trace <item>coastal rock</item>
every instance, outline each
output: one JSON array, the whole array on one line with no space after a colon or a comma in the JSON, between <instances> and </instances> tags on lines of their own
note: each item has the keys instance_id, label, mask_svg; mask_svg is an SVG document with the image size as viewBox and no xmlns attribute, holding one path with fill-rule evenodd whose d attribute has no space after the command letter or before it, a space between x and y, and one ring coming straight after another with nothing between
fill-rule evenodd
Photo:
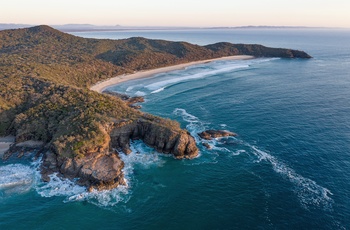
<instances>
[{"instance_id":1,"label":"coastal rock","mask_svg":"<svg viewBox=\"0 0 350 230\"><path fill-rule=\"evenodd\" d=\"M207 130L198 134L201 138L207 140L211 140L215 138L225 137L230 136L237 136L237 134L229 131L223 130Z\"/></svg>"},{"instance_id":2,"label":"coastal rock","mask_svg":"<svg viewBox=\"0 0 350 230\"><path fill-rule=\"evenodd\" d=\"M124 164L119 157L117 152L110 149L116 149L127 154L131 152L130 147L130 140L135 140L139 139L149 146L154 148L159 152L169 154L173 154L175 158L180 159L186 158L190 159L198 156L198 149L194 139L188 132L183 130L178 127L174 127L163 119L145 115L136 121L130 120L124 120L113 125L109 124L105 126L105 132L109 134L104 143L103 147L95 149L87 153L82 157L77 156L73 158L65 157L63 153L58 152L59 150L55 149L56 153L49 151L44 154L41 170L42 178L45 182L50 180L49 175L56 172L66 178L74 179L79 177L78 184L85 186L89 189L103 190L115 188L119 185L125 185L124 176L122 171Z\"/></svg>"},{"instance_id":3,"label":"coastal rock","mask_svg":"<svg viewBox=\"0 0 350 230\"><path fill-rule=\"evenodd\" d=\"M126 101L130 99L130 96L129 96L125 94L120 93L112 91L105 90L104 92L103 90L103 93L119 98L124 101Z\"/></svg>"},{"instance_id":4,"label":"coastal rock","mask_svg":"<svg viewBox=\"0 0 350 230\"><path fill-rule=\"evenodd\" d=\"M185 158L190 159L196 157L198 154L198 149L195 142L194 138L187 132L178 128L173 128L170 126L163 125L156 121L152 121L145 118L141 118L135 121L129 123L125 123L120 126L115 127L110 133L111 141L111 146L127 154L131 152L130 147L130 140L136 140L141 139L146 144L151 147L155 148L159 152L169 154L173 154L176 158L180 159Z\"/></svg>"},{"instance_id":5,"label":"coastal rock","mask_svg":"<svg viewBox=\"0 0 350 230\"><path fill-rule=\"evenodd\" d=\"M111 91L103 91L103 93L116 97L122 100L130 107L135 109L139 109L142 107L139 105L135 105L133 104L139 103L143 103L144 101L144 97L140 96L131 97L125 94L120 93Z\"/></svg>"},{"instance_id":6,"label":"coastal rock","mask_svg":"<svg viewBox=\"0 0 350 230\"><path fill-rule=\"evenodd\" d=\"M12 143L9 147L2 155L2 159L4 160L8 160L10 157L15 156L19 158L23 157L26 154L24 153L32 152L41 153L44 149L45 147L43 142L39 141L35 141L29 140L30 141L25 141L16 143Z\"/></svg>"},{"instance_id":7,"label":"coastal rock","mask_svg":"<svg viewBox=\"0 0 350 230\"><path fill-rule=\"evenodd\" d=\"M206 142L202 142L202 145L208 149L212 149L212 147Z\"/></svg>"},{"instance_id":8,"label":"coastal rock","mask_svg":"<svg viewBox=\"0 0 350 230\"><path fill-rule=\"evenodd\" d=\"M132 97L127 100L127 103L129 106L134 104L137 103L143 103L144 101L144 97L140 96L135 96L137 97Z\"/></svg>"},{"instance_id":9,"label":"coastal rock","mask_svg":"<svg viewBox=\"0 0 350 230\"><path fill-rule=\"evenodd\" d=\"M74 178L79 178L78 184L86 186L90 192L92 189L101 190L113 189L119 185L125 185L124 175L122 171L124 164L120 159L117 153L92 153L82 158L72 158L74 159L58 156L52 152L47 152L44 154L43 163L41 169L42 178L45 182L50 180L49 175L55 172L57 172L67 178L73 179Z\"/></svg>"}]
</instances>

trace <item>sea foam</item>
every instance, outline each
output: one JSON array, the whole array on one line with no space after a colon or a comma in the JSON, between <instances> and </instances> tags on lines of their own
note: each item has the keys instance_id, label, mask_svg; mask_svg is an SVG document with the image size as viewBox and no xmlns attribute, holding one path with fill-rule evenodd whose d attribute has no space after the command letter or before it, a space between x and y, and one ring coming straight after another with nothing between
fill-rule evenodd
<instances>
[{"instance_id":1,"label":"sea foam","mask_svg":"<svg viewBox=\"0 0 350 230\"><path fill-rule=\"evenodd\" d=\"M50 175L50 182L46 183L38 180L35 187L38 194L44 197L60 196L65 197L64 202L79 202L84 201L103 207L107 207L114 206L120 203L126 203L132 198L132 189L136 182L134 172L136 166L145 169L152 167L161 167L165 162L161 155L145 145L141 141L137 141L131 145L132 152L127 155L122 153L120 156L124 163L123 171L126 182L126 186L119 186L113 190L99 191L94 190L91 192L87 192L86 188L78 185L74 181L56 176L56 174Z\"/></svg>"},{"instance_id":2,"label":"sea foam","mask_svg":"<svg viewBox=\"0 0 350 230\"><path fill-rule=\"evenodd\" d=\"M165 161L163 156L147 146L140 141L137 141L131 145L132 153L127 155L123 154L119 154L124 163L123 171L127 185L118 187L114 189L106 191L96 191L88 192L86 188L76 184L76 180L72 180L60 177L55 173L50 175L50 182L42 182L40 171L41 159L37 159L32 161L31 165L15 164L0 166L0 194L7 196L26 192L33 190L43 197L62 197L64 202L79 202L84 201L103 207L109 207L121 203L126 203L132 198L132 187L136 185L136 181L134 173L135 167L140 167L144 170L153 167L162 167Z\"/></svg>"},{"instance_id":3,"label":"sea foam","mask_svg":"<svg viewBox=\"0 0 350 230\"><path fill-rule=\"evenodd\" d=\"M236 64L232 64L227 67L218 69L202 71L198 73L187 75L177 77L166 80L156 82L145 86L147 89L155 91L156 90L161 88L165 88L169 86L177 83L191 80L204 78L210 76L223 73L230 72L237 69L248 68L249 66L250 65Z\"/></svg>"},{"instance_id":4,"label":"sea foam","mask_svg":"<svg viewBox=\"0 0 350 230\"><path fill-rule=\"evenodd\" d=\"M198 134L199 133L205 130L207 124L201 121L200 120L199 118L189 113L184 109L180 108L176 108L173 112L174 115L179 116L185 121L189 124L186 125L186 128L195 139L198 144L199 140L200 142Z\"/></svg>"},{"instance_id":5,"label":"sea foam","mask_svg":"<svg viewBox=\"0 0 350 230\"><path fill-rule=\"evenodd\" d=\"M279 174L284 178L290 181L294 185L296 193L302 206L306 209L310 207L316 207L321 208L325 210L332 210L333 199L329 195L333 195L330 190L319 185L314 181L310 179L304 177L295 172L295 171L280 161L275 157L266 152L261 150L254 146L247 145L253 150L252 153L258 157L258 162L263 161L269 162L272 166L274 171Z\"/></svg>"},{"instance_id":6,"label":"sea foam","mask_svg":"<svg viewBox=\"0 0 350 230\"><path fill-rule=\"evenodd\" d=\"M151 92L151 94L159 93L160 92L164 90L166 88L163 87L161 88L160 88Z\"/></svg>"},{"instance_id":7,"label":"sea foam","mask_svg":"<svg viewBox=\"0 0 350 230\"><path fill-rule=\"evenodd\" d=\"M19 164L8 164L10 165L1 166L0 169L0 193L3 193L7 195L22 193L24 193L28 191L32 188L33 180L34 182L34 172L30 166Z\"/></svg>"}]
</instances>

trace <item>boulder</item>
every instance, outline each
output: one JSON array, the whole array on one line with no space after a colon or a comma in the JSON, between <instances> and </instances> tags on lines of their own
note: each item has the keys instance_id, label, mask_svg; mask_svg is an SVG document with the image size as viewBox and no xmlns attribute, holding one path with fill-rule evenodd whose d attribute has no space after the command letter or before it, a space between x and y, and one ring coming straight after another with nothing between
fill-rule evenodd
<instances>
[{"instance_id":1,"label":"boulder","mask_svg":"<svg viewBox=\"0 0 350 230\"><path fill-rule=\"evenodd\" d=\"M215 138L225 137L230 136L237 136L237 134L229 131L223 130L207 130L197 134L201 137L201 138L207 140L211 140Z\"/></svg>"}]
</instances>

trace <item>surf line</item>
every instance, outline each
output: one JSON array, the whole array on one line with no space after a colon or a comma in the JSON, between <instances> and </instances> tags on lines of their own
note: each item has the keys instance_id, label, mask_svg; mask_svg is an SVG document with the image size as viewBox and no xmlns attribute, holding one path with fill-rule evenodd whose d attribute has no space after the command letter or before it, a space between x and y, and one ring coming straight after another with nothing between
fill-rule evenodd
<instances>
[{"instance_id":1,"label":"surf line","mask_svg":"<svg viewBox=\"0 0 350 230\"><path fill-rule=\"evenodd\" d=\"M197 61L181 64L170 66L164 67L148 70L136 72L132 74L128 74L120 75L111 78L97 83L89 88L92 90L101 93L108 87L122 83L127 81L146 78L151 77L157 74L164 73L177 70L180 70L193 65L204 64L209 63L214 61L237 60L247 60L256 58L254 56L246 55L238 55L234 56L231 56L219 58Z\"/></svg>"}]
</instances>

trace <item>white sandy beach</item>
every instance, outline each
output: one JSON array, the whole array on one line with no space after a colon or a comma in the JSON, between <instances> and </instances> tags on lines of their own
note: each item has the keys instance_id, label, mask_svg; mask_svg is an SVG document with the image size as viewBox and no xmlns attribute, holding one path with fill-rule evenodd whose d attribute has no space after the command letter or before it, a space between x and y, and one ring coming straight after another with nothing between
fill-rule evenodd
<instances>
[{"instance_id":1,"label":"white sandy beach","mask_svg":"<svg viewBox=\"0 0 350 230\"><path fill-rule=\"evenodd\" d=\"M132 80L150 77L155 75L157 74L183 69L189 66L206 63L215 61L226 60L245 60L254 58L253 56L245 55L238 55L234 56L231 56L213 59L209 59L205 60L191 62L182 64L165 67L149 70L137 72L133 74L124 75L120 75L109 79L98 83L94 85L90 88L92 90L100 93L108 87L127 81Z\"/></svg>"}]
</instances>

